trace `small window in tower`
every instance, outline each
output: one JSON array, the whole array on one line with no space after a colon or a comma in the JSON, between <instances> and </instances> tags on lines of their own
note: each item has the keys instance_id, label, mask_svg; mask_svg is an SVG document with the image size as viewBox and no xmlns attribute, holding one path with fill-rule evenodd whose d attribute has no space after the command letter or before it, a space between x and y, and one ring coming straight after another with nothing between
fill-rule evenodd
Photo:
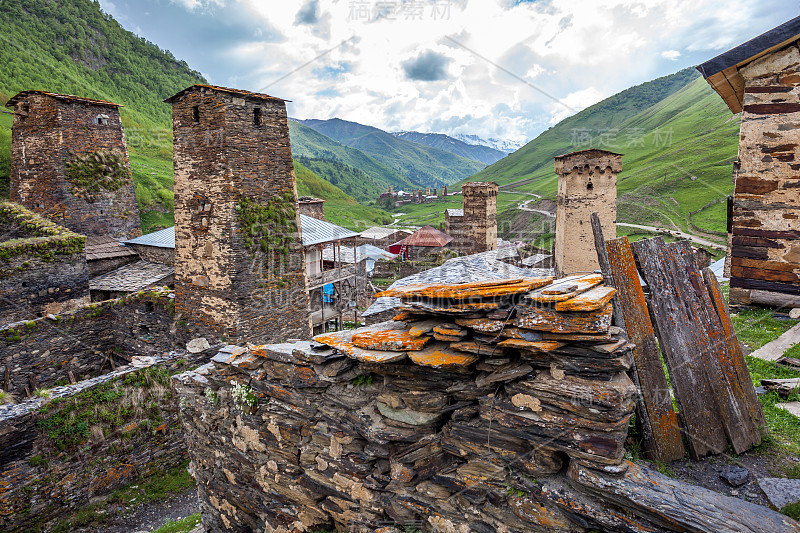
<instances>
[{"instance_id":1,"label":"small window in tower","mask_svg":"<svg viewBox=\"0 0 800 533\"><path fill-rule=\"evenodd\" d=\"M591 181L589 181L587 185L587 191L592 191L593 189L593 185Z\"/></svg>"},{"instance_id":2,"label":"small window in tower","mask_svg":"<svg viewBox=\"0 0 800 533\"><path fill-rule=\"evenodd\" d=\"M254 121L254 125L258 127L262 126L262 109L258 107L254 108L254 116L253 114Z\"/></svg>"},{"instance_id":3,"label":"small window in tower","mask_svg":"<svg viewBox=\"0 0 800 533\"><path fill-rule=\"evenodd\" d=\"M192 121L196 123L200 121L200 115L199 106L193 106L192 111Z\"/></svg>"}]
</instances>

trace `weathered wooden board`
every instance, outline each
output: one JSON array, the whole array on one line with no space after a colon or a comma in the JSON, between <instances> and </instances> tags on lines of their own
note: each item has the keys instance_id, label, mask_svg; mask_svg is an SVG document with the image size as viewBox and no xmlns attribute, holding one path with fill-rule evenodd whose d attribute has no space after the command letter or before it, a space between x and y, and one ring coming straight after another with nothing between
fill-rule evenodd
<instances>
[{"instance_id":1,"label":"weathered wooden board","mask_svg":"<svg viewBox=\"0 0 800 533\"><path fill-rule=\"evenodd\" d=\"M560 313L551 309L545 308L530 307L518 308L517 318L513 321L516 326L533 330L544 331L555 333L606 333L611 326L612 312L612 305L608 304L605 308L595 311L583 312Z\"/></svg>"},{"instance_id":2,"label":"weathered wooden board","mask_svg":"<svg viewBox=\"0 0 800 533\"><path fill-rule=\"evenodd\" d=\"M548 303L563 302L591 289L603 282L602 275L596 274L588 274L579 276L564 278L544 287L531 292L524 296L524 300L537 303Z\"/></svg>"},{"instance_id":3,"label":"weathered wooden board","mask_svg":"<svg viewBox=\"0 0 800 533\"><path fill-rule=\"evenodd\" d=\"M800 378L790 378L788 379L762 379L760 384L770 391L777 391L782 396L786 396L800 392Z\"/></svg>"},{"instance_id":4,"label":"weathered wooden board","mask_svg":"<svg viewBox=\"0 0 800 533\"><path fill-rule=\"evenodd\" d=\"M741 404L745 405L753 425L764 438L767 434L766 422L761 404L757 396L743 353L728 312L727 306L715 274L707 268L702 272L705 283L721 326L723 334L730 348L730 361L724 361L723 370L727 373Z\"/></svg>"},{"instance_id":5,"label":"weathered wooden board","mask_svg":"<svg viewBox=\"0 0 800 533\"><path fill-rule=\"evenodd\" d=\"M602 308L612 300L616 292L613 287L605 286L599 286L565 301L556 303L555 307L556 311L562 312L579 311L594 311Z\"/></svg>"},{"instance_id":6,"label":"weathered wooden board","mask_svg":"<svg viewBox=\"0 0 800 533\"><path fill-rule=\"evenodd\" d=\"M788 517L764 507L738 498L725 496L701 487L686 484L663 475L653 470L631 463L624 476L610 476L581 466L572 461L567 473L577 489L624 508L633 510L636 514L673 531L713 532L718 533L796 533L800 532L800 524Z\"/></svg>"},{"instance_id":7,"label":"weathered wooden board","mask_svg":"<svg viewBox=\"0 0 800 533\"><path fill-rule=\"evenodd\" d=\"M673 408L669 387L666 380L654 331L650 319L631 248L627 238L623 238L607 241L606 250L629 340L634 344L633 354L636 370L636 383L638 390L637 408L638 420L641 424L646 451L652 459L663 461L672 461L683 457L684 451L677 415Z\"/></svg>"},{"instance_id":8,"label":"weathered wooden board","mask_svg":"<svg viewBox=\"0 0 800 533\"><path fill-rule=\"evenodd\" d=\"M720 411L715 399L718 392L712 385L706 370L708 355L712 350L707 333L698 327L699 316L706 314L687 275L687 270L695 266L687 264L680 252L674 249L668 250L661 237L635 242L631 246L651 294L649 306L660 345L665 357L683 425L682 429L687 438L692 457L698 459L709 454L721 453L728 447Z\"/></svg>"}]
</instances>

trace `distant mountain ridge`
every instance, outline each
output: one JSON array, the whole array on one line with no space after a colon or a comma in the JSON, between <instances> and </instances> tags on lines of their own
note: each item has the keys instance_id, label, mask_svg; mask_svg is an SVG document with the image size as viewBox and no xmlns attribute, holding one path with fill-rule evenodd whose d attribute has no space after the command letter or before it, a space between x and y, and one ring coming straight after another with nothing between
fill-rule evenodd
<instances>
[{"instance_id":1,"label":"distant mountain ridge","mask_svg":"<svg viewBox=\"0 0 800 533\"><path fill-rule=\"evenodd\" d=\"M444 134L438 133L424 133L413 131L398 131L391 134L402 139L450 152L456 155L484 163L488 165L494 163L507 155L507 153L501 151L482 144L469 144Z\"/></svg>"},{"instance_id":2,"label":"distant mountain ridge","mask_svg":"<svg viewBox=\"0 0 800 533\"><path fill-rule=\"evenodd\" d=\"M526 143L522 142L492 138L485 139L479 136L470 134L453 134L451 137L466 144L472 145L489 147L498 151L508 154L512 153L520 148Z\"/></svg>"},{"instance_id":3,"label":"distant mountain ridge","mask_svg":"<svg viewBox=\"0 0 800 533\"><path fill-rule=\"evenodd\" d=\"M399 138L387 132L374 127L334 118L329 120L310 119L297 121L298 123L313 129L339 143L358 150L403 175L409 182L425 187L438 187L460 181L485 167L485 163L459 156L453 153Z\"/></svg>"}]
</instances>

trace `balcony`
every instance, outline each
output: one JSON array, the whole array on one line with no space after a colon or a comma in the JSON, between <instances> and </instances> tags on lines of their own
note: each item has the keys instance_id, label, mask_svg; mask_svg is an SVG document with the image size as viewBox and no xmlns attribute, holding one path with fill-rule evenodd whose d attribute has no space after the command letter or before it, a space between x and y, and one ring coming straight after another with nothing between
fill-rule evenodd
<instances>
[{"instance_id":1,"label":"balcony","mask_svg":"<svg viewBox=\"0 0 800 533\"><path fill-rule=\"evenodd\" d=\"M356 265L349 265L338 268L324 271L318 274L308 274L309 291L323 286L332 283L355 277L356 273Z\"/></svg>"}]
</instances>

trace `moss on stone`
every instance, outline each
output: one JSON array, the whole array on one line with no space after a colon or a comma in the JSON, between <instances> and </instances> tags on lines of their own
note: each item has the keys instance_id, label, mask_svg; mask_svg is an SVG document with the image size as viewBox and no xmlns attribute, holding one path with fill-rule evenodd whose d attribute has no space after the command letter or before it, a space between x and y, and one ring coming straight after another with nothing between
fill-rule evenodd
<instances>
[{"instance_id":1,"label":"moss on stone","mask_svg":"<svg viewBox=\"0 0 800 533\"><path fill-rule=\"evenodd\" d=\"M66 178L72 184L71 193L83 199L89 203L93 203L97 200L97 196L104 191L112 192L117 190L131 178L131 171L125 163L123 155L119 152L114 150L100 150L83 154L69 153L70 158L66 163Z\"/></svg>"}]
</instances>

